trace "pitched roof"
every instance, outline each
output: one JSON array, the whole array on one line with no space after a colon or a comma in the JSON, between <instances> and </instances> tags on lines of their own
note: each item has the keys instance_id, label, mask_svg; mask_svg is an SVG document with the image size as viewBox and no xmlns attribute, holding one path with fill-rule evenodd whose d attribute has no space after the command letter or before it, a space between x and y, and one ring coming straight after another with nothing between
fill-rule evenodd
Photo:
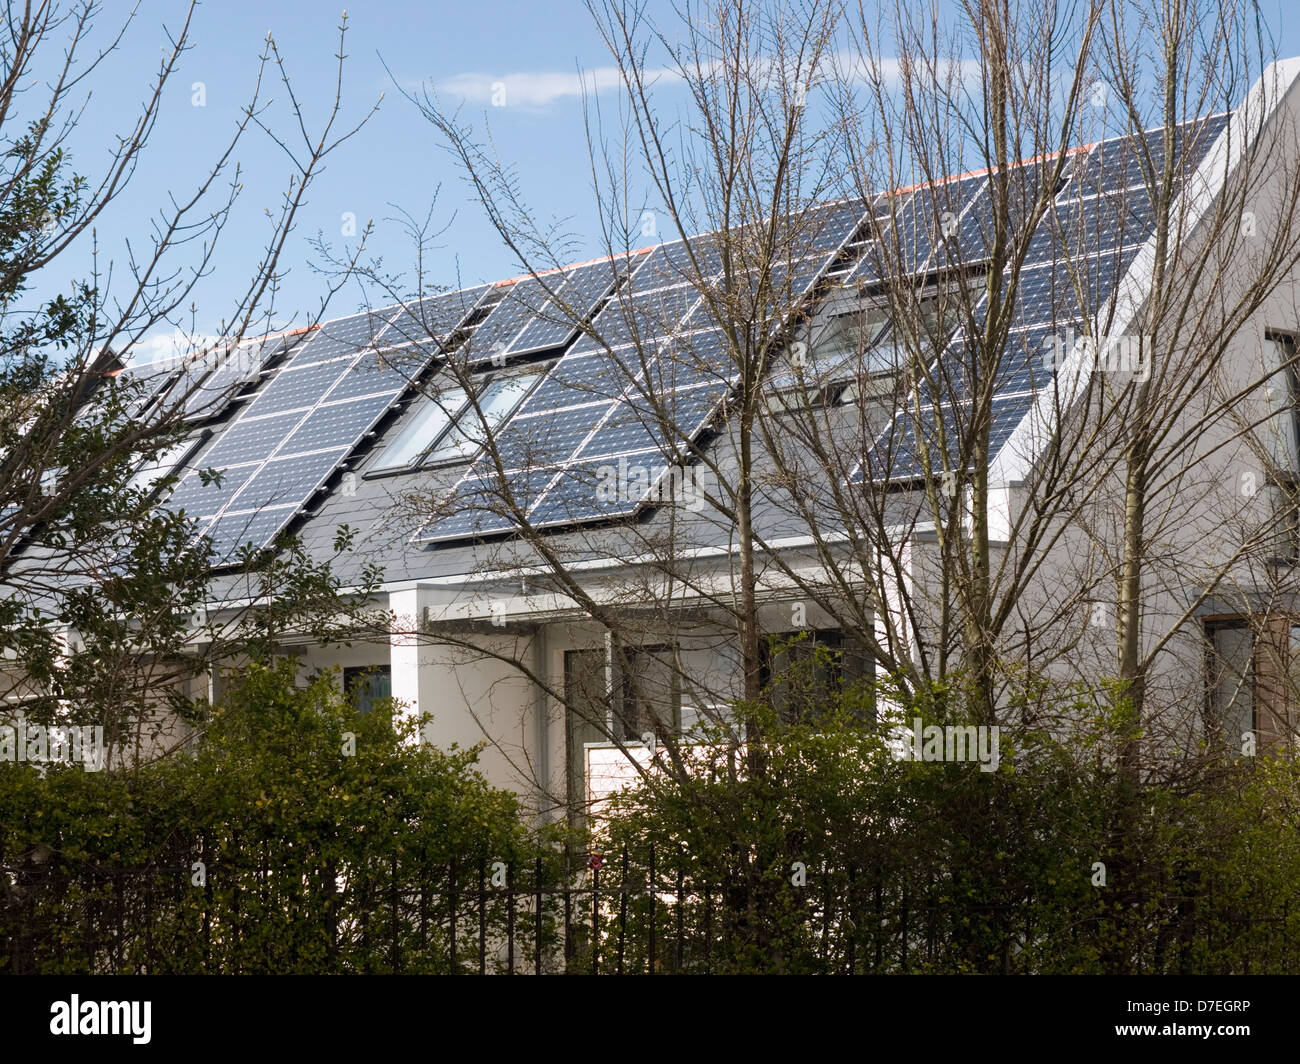
<instances>
[{"instance_id":1,"label":"pitched roof","mask_svg":"<svg viewBox=\"0 0 1300 1064\"><path fill-rule=\"evenodd\" d=\"M775 335L832 290L861 289L898 270L920 277L981 261L990 212L989 171L978 171L862 199L816 205L789 217L788 260L775 265L769 288L756 287L746 270L722 285L720 241L714 233L353 315L278 338L228 379L250 382L190 415L212 435L172 497L214 540L222 558L247 541L264 547L285 527L300 531L313 553L328 554L335 530L344 523L363 529L369 546L357 555L377 560L394 580L470 571L482 538L509 535L514 522L502 513L502 487L533 527L561 531L597 524L618 540L618 521L654 520L655 495L596 498L596 481L609 463L643 464L662 477L686 460L686 440L727 448L725 436L711 435L737 377L708 299L749 299ZM1043 344L1062 324L1141 289L1141 271L1149 269L1152 218L1135 151L1140 138L1162 166L1160 129L1073 149L1052 209L1036 229L1019 283L1021 301L995 403L993 464L1003 483L1023 472L1044 432ZM545 366L522 401L494 430L495 458L370 478L373 456L418 415L421 386L439 389L439 367L452 353L461 364L488 370L537 361ZM914 479L921 437L962 416L961 341L956 339L941 357L955 367L950 387L931 404L928 419L898 412L854 471L854 478ZM1180 172L1222 170L1233 112L1187 122L1176 131ZM401 506L408 491L442 491L449 502L435 514ZM1078 241L1086 241L1084 302L1064 276L1078 277ZM725 543L730 533L697 516L699 536ZM225 469L220 485L202 485L198 469ZM1278 65L1272 76L1289 85L1295 71ZM1019 172L1032 177L1042 158L1019 163ZM667 407L676 431L667 433L658 413ZM497 547L524 557L527 547ZM1274 86L1267 108L1281 98Z\"/></svg>"}]
</instances>

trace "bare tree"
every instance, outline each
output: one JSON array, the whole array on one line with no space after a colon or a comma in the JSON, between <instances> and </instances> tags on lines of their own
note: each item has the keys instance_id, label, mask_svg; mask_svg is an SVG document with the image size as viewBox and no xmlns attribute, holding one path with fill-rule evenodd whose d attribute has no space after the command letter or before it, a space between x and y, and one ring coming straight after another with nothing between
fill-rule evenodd
<instances>
[{"instance_id":1,"label":"bare tree","mask_svg":"<svg viewBox=\"0 0 1300 1064\"><path fill-rule=\"evenodd\" d=\"M1253 449L1272 412L1249 413L1280 368L1241 362L1262 310L1288 294L1296 261L1294 146L1289 143L1250 5L1209 8L1159 2L1144 8L1100 1L1028 12L993 3L965 4L949 23L911 4L846 17L835 4L786 9L734 3L684 10L681 25L660 30L636 3L592 6L622 80L618 129L607 131L598 99L589 100L590 159L612 292L595 314L566 287L570 240L535 223L517 177L467 121L428 93L414 100L442 135L520 269L539 306L524 308L571 321L583 336L501 430L473 397L490 352L472 326L439 348L443 372L431 394L467 396L485 446L463 477L408 501L409 513L448 537L511 533L476 546L477 580L421 638L476 659L506 662L625 753L650 731L661 766L686 771L671 703L738 725L750 774L763 772L764 704L779 700L780 638L805 629L832 629L898 692L874 710L961 683L961 704L979 722L1064 728L1082 682L1104 716L1119 711L1124 764L1137 772L1140 734L1156 763L1195 755L1187 718L1201 716L1202 672L1167 667L1172 655L1205 651L1199 616L1258 556L1263 533L1236 534L1260 500L1242 495L1215 462ZM577 705L561 679L537 667L539 630L558 618L605 643L603 697ZM619 455L591 448L608 426L652 474L603 510L591 505ZM492 582L524 579L508 639L494 641ZM604 400L607 407L574 446L560 414ZM636 693L648 650L667 661L657 698ZM1241 222L1249 206L1270 236L1252 242ZM675 112L661 97L672 90L687 99ZM1151 671L1165 684L1153 703Z\"/></svg>"},{"instance_id":2,"label":"bare tree","mask_svg":"<svg viewBox=\"0 0 1300 1064\"><path fill-rule=\"evenodd\" d=\"M219 592L209 574L213 560L189 518L161 504L204 418L216 414L294 339L275 330L281 263L308 191L326 161L362 124L346 121L342 101L346 18L339 28L337 89L321 122L309 121L275 40L268 33L250 93L231 132L191 190L162 205L143 236L126 235L121 254L105 252L99 228L139 167L158 165L154 131L184 54L193 45L195 5L167 32L168 43L143 102L118 136L111 157L87 173L68 149L89 91L137 19L134 10L108 29L99 4L43 2L9 7L0 31L0 126L6 146L0 171L0 345L0 567L4 589L0 610L8 678L6 701L47 717L68 706L105 723L113 746L140 748L160 709L186 704L182 682L204 674L210 661L247 649L280 611L302 625L330 591L328 576L299 553L266 565L248 563L231 596L246 603L233 620L216 627L203 610ZM229 231L244 183L236 152L251 136L269 136L289 164L285 185L263 233L251 244L247 286L223 310L216 344L195 330L193 305ZM155 365L129 365L142 340L164 329L177 335L178 357ZM41 306L24 305L24 292L77 261L82 278ZM274 77L286 95L277 112L266 90Z\"/></svg>"}]
</instances>

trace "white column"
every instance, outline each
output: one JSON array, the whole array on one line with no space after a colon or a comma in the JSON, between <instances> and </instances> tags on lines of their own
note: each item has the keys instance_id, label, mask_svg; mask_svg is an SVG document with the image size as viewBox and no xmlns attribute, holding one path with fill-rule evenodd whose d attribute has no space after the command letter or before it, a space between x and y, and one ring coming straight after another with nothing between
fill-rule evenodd
<instances>
[{"instance_id":1,"label":"white column","mask_svg":"<svg viewBox=\"0 0 1300 1064\"><path fill-rule=\"evenodd\" d=\"M420 695L420 642L418 636L421 620L417 588L402 591L390 592L389 606L394 615L393 628L390 634L390 659L392 696L403 704L402 715L408 719L417 718L422 710Z\"/></svg>"},{"instance_id":2,"label":"white column","mask_svg":"<svg viewBox=\"0 0 1300 1064\"><path fill-rule=\"evenodd\" d=\"M912 609L916 608L913 592L912 563L912 543L898 545L898 564L896 569L890 557L882 552L877 559L883 610L875 618L875 634L878 642L900 657L909 657L912 652L909 602ZM888 727L903 723L903 708L896 699L883 696L877 693L877 716L879 721Z\"/></svg>"}]
</instances>

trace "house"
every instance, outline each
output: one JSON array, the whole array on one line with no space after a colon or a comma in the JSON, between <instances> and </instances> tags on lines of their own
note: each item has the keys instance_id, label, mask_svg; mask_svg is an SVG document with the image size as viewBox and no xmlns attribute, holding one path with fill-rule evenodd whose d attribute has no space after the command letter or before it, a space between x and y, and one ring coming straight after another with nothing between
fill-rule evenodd
<instances>
[{"instance_id":1,"label":"house","mask_svg":"<svg viewBox=\"0 0 1300 1064\"><path fill-rule=\"evenodd\" d=\"M751 633L776 702L798 712L780 679L802 662L814 691L960 657L964 552L987 540L998 660L1084 687L1115 674L1126 587L1139 589L1148 735L1172 756L1198 756L1207 745L1292 742L1300 620L1291 568L1297 558L1295 486L1300 485L1300 317L1294 240L1300 59L1272 65L1237 109L1179 123L1166 159L1164 129L1110 137L1009 168L806 206L764 233L713 233L364 312L177 365L128 369L150 383L139 417L180 399L193 434L140 477L181 476L167 503L195 517L222 564L293 531L313 558L330 559L342 527L357 538L332 564L345 585L361 585L371 564L383 572L371 604L392 614L392 627L341 647L286 633L305 670L333 667L362 702L390 694L431 719L424 736L436 745L486 743L482 763L490 779L533 796L542 815L582 804L706 720L724 720L744 690L743 633ZM1125 554L1134 423L1149 431L1140 552ZM234 575L217 577L207 617L237 608L244 593ZM1160 227L1150 180L1171 173L1171 231ZM1000 203L1018 253L992 264ZM1017 292L993 333L990 290ZM1038 704L1039 720L1066 721L1068 710ZM190 693L220 694L220 669Z\"/></svg>"}]
</instances>

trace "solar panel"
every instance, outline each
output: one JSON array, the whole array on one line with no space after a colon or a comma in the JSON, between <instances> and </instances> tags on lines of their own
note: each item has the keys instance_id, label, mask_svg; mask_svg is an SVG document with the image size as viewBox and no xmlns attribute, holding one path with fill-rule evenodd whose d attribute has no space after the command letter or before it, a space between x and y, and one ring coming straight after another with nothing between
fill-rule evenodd
<instances>
[{"instance_id":1,"label":"solar panel","mask_svg":"<svg viewBox=\"0 0 1300 1064\"><path fill-rule=\"evenodd\" d=\"M374 346L393 310L389 309L382 311L368 311L340 319L321 323L309 329L292 356L292 363L298 366L343 357L354 357L360 352Z\"/></svg>"},{"instance_id":2,"label":"solar panel","mask_svg":"<svg viewBox=\"0 0 1300 1064\"><path fill-rule=\"evenodd\" d=\"M248 384L257 380L261 372L271 361L284 353L290 346L289 337L277 336L269 338L246 341L233 348L223 348L213 353L211 370L190 392L184 403L183 416L186 421L201 421L224 414L237 393Z\"/></svg>"},{"instance_id":3,"label":"solar panel","mask_svg":"<svg viewBox=\"0 0 1300 1064\"><path fill-rule=\"evenodd\" d=\"M380 337L382 346L390 347L406 343L414 343L428 348L430 354L440 353L441 348L492 289L492 285L482 285L460 291L441 293L414 300L402 305Z\"/></svg>"},{"instance_id":4,"label":"solar panel","mask_svg":"<svg viewBox=\"0 0 1300 1064\"><path fill-rule=\"evenodd\" d=\"M253 416L251 409L233 423L201 460L203 468L217 468L262 461L268 457L303 419L304 411L280 412L263 417Z\"/></svg>"},{"instance_id":5,"label":"solar panel","mask_svg":"<svg viewBox=\"0 0 1300 1064\"><path fill-rule=\"evenodd\" d=\"M588 403L599 400L611 400L620 395L628 382L615 367L611 366L603 353L593 353L586 356L567 356L554 366L534 392L529 396L527 407L529 412L533 413Z\"/></svg>"},{"instance_id":6,"label":"solar panel","mask_svg":"<svg viewBox=\"0 0 1300 1064\"><path fill-rule=\"evenodd\" d=\"M112 381L112 386L126 397L125 413L129 419L138 419L156 398L179 377L181 370L173 360L158 363L146 363L125 367Z\"/></svg>"},{"instance_id":7,"label":"solar panel","mask_svg":"<svg viewBox=\"0 0 1300 1064\"><path fill-rule=\"evenodd\" d=\"M409 382L405 369L415 373L432 354L426 350L414 358L411 350L377 354L372 347L382 328L383 314L364 314L314 329L197 465L228 470L224 485L204 487L193 475L180 485L171 503L199 516L217 519L207 528L217 544L217 564L228 561L234 548L248 541L265 547L325 482L356 444L384 414ZM436 321L446 337L452 335L486 289L432 297L420 310L424 320Z\"/></svg>"},{"instance_id":8,"label":"solar panel","mask_svg":"<svg viewBox=\"0 0 1300 1064\"><path fill-rule=\"evenodd\" d=\"M569 352L574 356L632 344L643 344L672 332L701 299L698 289L688 284L638 293L624 304L616 297L594 326L597 336L582 336Z\"/></svg>"},{"instance_id":9,"label":"solar panel","mask_svg":"<svg viewBox=\"0 0 1300 1064\"><path fill-rule=\"evenodd\" d=\"M727 347L716 330L691 331L692 316L700 302L699 288L678 281L689 259L685 242L673 241L654 248L594 320L591 332L605 339L635 338L637 342L617 347L586 337L575 343L497 436L504 458L523 475L529 459L558 466L554 477L541 481L531 475L518 486L537 491L525 508L538 528L635 512L644 500L625 496L617 507L597 497L588 455L617 455L621 448L650 446L663 458L681 441L667 436L694 436L707 421L733 382L734 373ZM853 234L865 208L859 201L816 207L791 220L783 246L817 252L774 268L769 286L757 285L751 294L739 290L741 274L728 287L728 297L763 302L769 317L790 315ZM515 522L478 517L471 525L460 510L452 516L433 519L415 535L417 541L434 542L511 530ZM460 482L470 498L491 497L486 463L480 459ZM679 433L665 433L663 425L637 415L643 404L646 410L663 404L678 423ZM467 504L479 513L487 507Z\"/></svg>"},{"instance_id":10,"label":"solar panel","mask_svg":"<svg viewBox=\"0 0 1300 1064\"><path fill-rule=\"evenodd\" d=\"M515 336L506 349L507 356L516 356L554 349L566 345L577 333L581 322L588 320L598 304L634 264L635 260L614 259L568 268L558 277L553 274L544 275L542 282L550 292L548 300L528 324Z\"/></svg>"},{"instance_id":11,"label":"solar panel","mask_svg":"<svg viewBox=\"0 0 1300 1064\"><path fill-rule=\"evenodd\" d=\"M661 455L696 435L715 407L717 400L717 391L708 385L667 395L659 410L646 409L638 403L628 402L617 405L606 419L575 455L577 461L654 450Z\"/></svg>"},{"instance_id":12,"label":"solar panel","mask_svg":"<svg viewBox=\"0 0 1300 1064\"><path fill-rule=\"evenodd\" d=\"M995 205L1004 202L1007 216L1001 233L1014 244L1025 236L1026 223L1034 208L1045 198L1050 202L1057 196L1057 188L1044 187L1053 177L1056 159L1009 166L1004 174L993 173L980 176L979 186L965 210L951 220L932 268L973 264L989 259L997 232Z\"/></svg>"},{"instance_id":13,"label":"solar panel","mask_svg":"<svg viewBox=\"0 0 1300 1064\"><path fill-rule=\"evenodd\" d=\"M426 541L451 540L502 533L517 526L510 512L512 506L517 506L525 513L558 471L548 467L541 467L513 472L500 477L494 474L469 478L460 482L446 508L450 515L437 517Z\"/></svg>"},{"instance_id":14,"label":"solar panel","mask_svg":"<svg viewBox=\"0 0 1300 1064\"><path fill-rule=\"evenodd\" d=\"M936 479L943 471L957 470L961 462L959 443L971 440L971 404L945 403L937 407L925 406L900 412L888 428L876 441L867 457L865 467L874 482L921 480L928 474ZM997 397L993 400L989 453L996 454L1034 403L1033 393ZM861 482L860 473L854 480Z\"/></svg>"},{"instance_id":15,"label":"solar panel","mask_svg":"<svg viewBox=\"0 0 1300 1064\"><path fill-rule=\"evenodd\" d=\"M641 455L624 455L626 462L623 472L628 472L628 464L633 470L625 477L621 475L617 461L580 462L566 466L550 483L529 514L529 521L535 528L549 528L586 521L611 519L632 514L643 502L641 488L656 464L662 465L664 460L657 451ZM646 471L644 476L635 475L637 466Z\"/></svg>"},{"instance_id":16,"label":"solar panel","mask_svg":"<svg viewBox=\"0 0 1300 1064\"><path fill-rule=\"evenodd\" d=\"M605 417L609 409L608 403L596 403L530 416L515 416L495 435L494 440L503 468L512 470L523 469L538 465L551 465L564 461L579 448ZM483 464L491 463L488 457Z\"/></svg>"},{"instance_id":17,"label":"solar panel","mask_svg":"<svg viewBox=\"0 0 1300 1064\"><path fill-rule=\"evenodd\" d=\"M724 242L720 241L716 233L708 233L682 240L668 241L661 245L664 252L656 264L656 279L658 283L667 286L679 284L697 285L723 271Z\"/></svg>"},{"instance_id":18,"label":"solar panel","mask_svg":"<svg viewBox=\"0 0 1300 1064\"><path fill-rule=\"evenodd\" d=\"M248 417L256 417L288 411L310 409L320 398L354 363L354 359L344 358L301 365L294 361L282 368L274 378L267 383L248 406Z\"/></svg>"},{"instance_id":19,"label":"solar panel","mask_svg":"<svg viewBox=\"0 0 1300 1064\"><path fill-rule=\"evenodd\" d=\"M1130 190L1122 193L1105 193L1082 201L1072 200L1058 205L1045 216L1030 241L1026 256L1026 265L1087 256L1143 243L1154 226L1153 208L1144 190Z\"/></svg>"},{"instance_id":20,"label":"solar panel","mask_svg":"<svg viewBox=\"0 0 1300 1064\"><path fill-rule=\"evenodd\" d=\"M1010 332L993 373L994 392L1001 397L1042 387L1051 380L1060 355L1060 345L1072 347L1075 337L1082 334L1073 321L1062 319L1059 324L1040 325ZM929 370L933 384L928 381L917 390L921 405L934 405L938 396L943 401L961 401L970 398L970 381L984 378L989 369L972 366L966 341L958 338L945 352L943 357Z\"/></svg>"},{"instance_id":21,"label":"solar panel","mask_svg":"<svg viewBox=\"0 0 1300 1064\"><path fill-rule=\"evenodd\" d=\"M241 513L219 518L203 529L199 535L211 538L213 563L218 566L229 564L236 560L241 549L250 545L255 551L264 548L292 518L297 510L296 506L289 505L266 509L253 513Z\"/></svg>"},{"instance_id":22,"label":"solar panel","mask_svg":"<svg viewBox=\"0 0 1300 1064\"><path fill-rule=\"evenodd\" d=\"M989 453L996 454L1032 405L1034 393L1053 377L1053 369L1083 331L1095 332L1099 316L1113 298L1118 282L1154 229L1154 214L1138 160L1140 139L1144 139L1157 168L1164 164L1162 134L1159 130L1136 136L1113 138L1095 145L1073 169L1072 176L1033 235L1017 289L1012 329L995 371L995 401ZM849 479L858 483L866 476L911 480L921 475L917 436L937 446L940 416L951 432L960 422L974 367L964 357L965 344L957 338L931 370L941 380L941 394L951 402L936 403L928 388L921 389L925 405L919 418L906 411L899 413ZM1180 176L1199 163L1226 122L1227 115L1183 124L1174 132ZM982 300L977 312L977 325L982 322L988 305ZM935 460L931 469L944 468Z\"/></svg>"},{"instance_id":23,"label":"solar panel","mask_svg":"<svg viewBox=\"0 0 1300 1064\"><path fill-rule=\"evenodd\" d=\"M357 436L357 425L373 421L386 410L394 398L392 391L346 401L325 403L315 408L284 442L279 453L290 454L326 449L355 443Z\"/></svg>"},{"instance_id":24,"label":"solar panel","mask_svg":"<svg viewBox=\"0 0 1300 1064\"><path fill-rule=\"evenodd\" d=\"M238 493L224 511L222 516L259 511L271 506L291 504L297 500L305 499L318 484L323 470L327 472L346 457L347 448L336 448L332 450L285 457L276 457L263 464Z\"/></svg>"},{"instance_id":25,"label":"solar panel","mask_svg":"<svg viewBox=\"0 0 1300 1064\"><path fill-rule=\"evenodd\" d=\"M548 298L545 287L537 278L527 277L509 287L474 330L460 350L471 359L481 359L503 354L509 347L511 342L545 306Z\"/></svg>"},{"instance_id":26,"label":"solar panel","mask_svg":"<svg viewBox=\"0 0 1300 1064\"><path fill-rule=\"evenodd\" d=\"M716 328L708 331L688 333L658 347L658 357L651 366L641 389L653 395L666 395L675 391L707 384L728 386L734 378L735 363L728 340L722 331Z\"/></svg>"},{"instance_id":27,"label":"solar panel","mask_svg":"<svg viewBox=\"0 0 1300 1064\"><path fill-rule=\"evenodd\" d=\"M259 466L254 464L237 467L217 467L207 466L203 468L220 468L222 473L221 484L204 486L197 471L189 473L176 488L169 500L171 507L176 510L184 510L191 516L210 518L222 509L256 472Z\"/></svg>"},{"instance_id":28,"label":"solar panel","mask_svg":"<svg viewBox=\"0 0 1300 1064\"><path fill-rule=\"evenodd\" d=\"M1144 188L1143 155L1148 153L1156 175L1164 168L1164 129L1158 128L1141 134L1127 134L1105 139L1094 146L1078 170L1075 184L1078 194L1086 195L1102 191ZM1190 120L1175 127L1174 136L1176 175L1179 179L1197 165L1226 125L1229 115L1225 113L1207 118Z\"/></svg>"},{"instance_id":29,"label":"solar panel","mask_svg":"<svg viewBox=\"0 0 1300 1064\"><path fill-rule=\"evenodd\" d=\"M639 261L626 284L620 288L592 322L591 333L580 338L565 354L566 359L599 352L629 341L635 336L637 342L643 343L676 326L688 307L699 299L699 294L691 286L679 284L667 262L671 245L660 245ZM665 318L675 305L683 305L676 318L665 327Z\"/></svg>"},{"instance_id":30,"label":"solar panel","mask_svg":"<svg viewBox=\"0 0 1300 1064\"><path fill-rule=\"evenodd\" d=\"M408 346L399 349L365 353L358 359L349 363L337 376L328 397L331 402L391 392L404 387L422 372L429 362L429 352L417 346Z\"/></svg>"}]
</instances>

